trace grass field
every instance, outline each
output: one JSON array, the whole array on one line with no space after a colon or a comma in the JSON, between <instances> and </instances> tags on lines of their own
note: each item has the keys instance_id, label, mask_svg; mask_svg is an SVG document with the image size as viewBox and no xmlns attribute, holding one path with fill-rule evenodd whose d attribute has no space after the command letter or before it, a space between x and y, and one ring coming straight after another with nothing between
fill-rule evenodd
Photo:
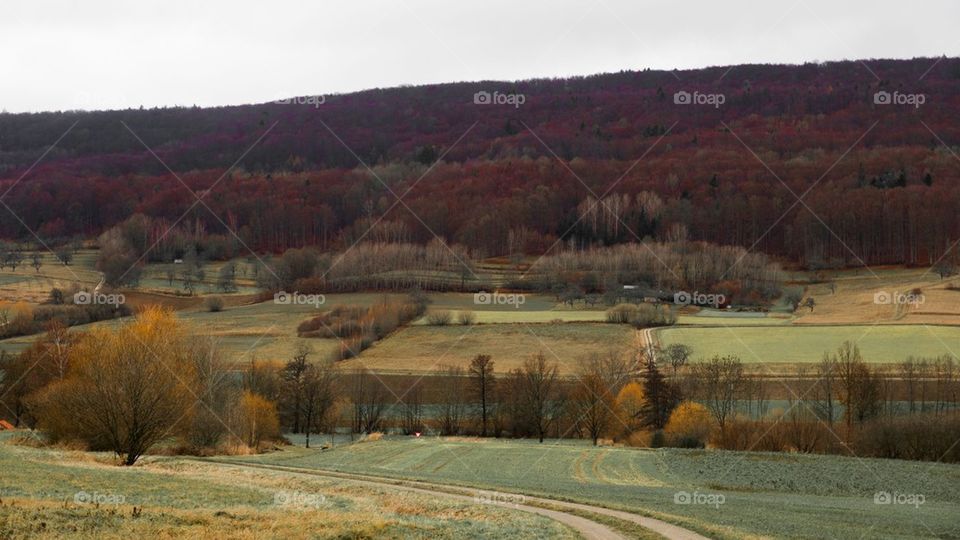
<instances>
[{"instance_id":1,"label":"grass field","mask_svg":"<svg viewBox=\"0 0 960 540\"><path fill-rule=\"evenodd\" d=\"M852 325L818 326L787 325L783 326L688 327L665 328L657 331L657 338L662 346L682 342L693 348L695 357L716 355L738 355L745 363L807 363L820 361L824 352L835 352L842 342L848 340L858 345L866 361L876 363L900 362L909 356L935 356L960 353L960 327L913 325Z\"/></svg>"},{"instance_id":2,"label":"grass field","mask_svg":"<svg viewBox=\"0 0 960 540\"><path fill-rule=\"evenodd\" d=\"M960 291L948 290L947 285L960 285L960 276L941 280L937 274L924 268L874 268L869 271L864 269L828 272L824 274L825 282L809 285L806 296L812 296L816 302L816 308L811 312L802 308L798 312L797 324L815 323L839 324L889 322L960 325ZM916 289L920 290L924 300L916 306L898 306L894 304L878 304L874 302L876 294L908 293ZM836 291L830 291L829 282L835 283ZM808 274L796 277L809 278Z\"/></svg>"},{"instance_id":3,"label":"grass field","mask_svg":"<svg viewBox=\"0 0 960 540\"><path fill-rule=\"evenodd\" d=\"M466 366L477 354L487 354L493 357L496 370L501 372L520 367L527 358L542 352L549 361L557 361L562 374L573 373L581 361L590 354L612 351L624 353L633 345L635 331L629 326L597 323L533 324L504 324L457 325L437 327L414 325L403 329L365 351L358 358L342 363L346 367L362 365L374 370L389 372L428 371L436 369L439 364Z\"/></svg>"},{"instance_id":4,"label":"grass field","mask_svg":"<svg viewBox=\"0 0 960 540\"><path fill-rule=\"evenodd\" d=\"M487 505L458 502L419 494L363 486L349 481L262 470L252 470L172 458L148 458L143 465L127 469L108 463L108 456L70 452L41 450L4 444L10 437L0 439L0 536L4 538L201 538L261 538L268 533L270 537L293 538L500 538L506 536L524 538L576 538L572 531L547 518Z\"/></svg>"},{"instance_id":5,"label":"grass field","mask_svg":"<svg viewBox=\"0 0 960 540\"><path fill-rule=\"evenodd\" d=\"M96 250L81 250L76 253L70 265L66 266L61 263L49 252L42 252L41 266L39 272L30 266L30 253L26 257L23 264L14 271L8 268L0 269L0 300L13 302L24 301L30 303L39 303L46 300L52 288L66 288L75 283L94 287L100 280L100 274L94 268Z\"/></svg>"},{"instance_id":6,"label":"grass field","mask_svg":"<svg viewBox=\"0 0 960 540\"><path fill-rule=\"evenodd\" d=\"M823 456L666 449L658 450L594 447L575 441L551 442L541 445L531 441L389 438L376 442L339 447L323 452L295 448L270 455L235 458L263 463L343 471L522 492L596 504L658 517L716 537L733 538L761 537L780 538L957 538L960 534L960 466L929 463ZM875 504L876 493L922 494L926 501L920 506ZM678 492L725 496L724 503L716 505L675 503Z\"/></svg>"}]
</instances>

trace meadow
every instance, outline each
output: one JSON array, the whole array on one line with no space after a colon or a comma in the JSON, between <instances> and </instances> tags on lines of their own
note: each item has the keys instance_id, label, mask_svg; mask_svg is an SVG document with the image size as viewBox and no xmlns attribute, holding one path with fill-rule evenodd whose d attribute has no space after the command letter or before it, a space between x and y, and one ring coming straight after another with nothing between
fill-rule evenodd
<instances>
[{"instance_id":1,"label":"meadow","mask_svg":"<svg viewBox=\"0 0 960 540\"><path fill-rule=\"evenodd\" d=\"M296 448L268 455L233 458L239 461L359 473L517 492L593 504L656 517L717 538L954 538L960 535L960 467L953 465L848 457L699 450L594 447L582 441L549 441L542 445L532 441L396 437L371 443L344 445L323 452ZM875 503L885 493L924 495L922 505ZM677 504L685 495L724 495L722 504Z\"/></svg>"},{"instance_id":2,"label":"meadow","mask_svg":"<svg viewBox=\"0 0 960 540\"><path fill-rule=\"evenodd\" d=\"M746 363L797 364L818 362L826 351L832 353L845 341L851 341L859 346L865 361L872 363L899 363L911 355L931 357L949 354L956 356L960 349L960 327L921 325L825 325L821 326L775 325L702 327L698 326L665 328L655 332L661 346L680 343L692 346L695 357L711 357L715 355L736 355Z\"/></svg>"},{"instance_id":3,"label":"meadow","mask_svg":"<svg viewBox=\"0 0 960 540\"><path fill-rule=\"evenodd\" d=\"M556 361L561 374L572 374L583 359L591 355L612 352L624 355L633 345L636 331L629 326L597 323L566 323L550 324L504 323L492 324L437 326L413 325L403 329L362 353L359 357L342 363L347 368L362 365L375 371L392 372L411 372L436 370L440 364L466 367L476 355L484 354L492 356L497 371L504 372L520 367L526 359L542 352L549 361Z\"/></svg>"},{"instance_id":4,"label":"meadow","mask_svg":"<svg viewBox=\"0 0 960 540\"><path fill-rule=\"evenodd\" d=\"M117 538L182 537L261 538L266 530L274 537L293 538L492 538L506 535L525 538L576 538L571 530L550 519L508 509L383 488L374 488L348 481L267 470L251 470L179 458L151 457L135 468L118 468L107 455L59 450L42 450L10 444L10 435L0 437L0 500L0 538Z\"/></svg>"}]
</instances>

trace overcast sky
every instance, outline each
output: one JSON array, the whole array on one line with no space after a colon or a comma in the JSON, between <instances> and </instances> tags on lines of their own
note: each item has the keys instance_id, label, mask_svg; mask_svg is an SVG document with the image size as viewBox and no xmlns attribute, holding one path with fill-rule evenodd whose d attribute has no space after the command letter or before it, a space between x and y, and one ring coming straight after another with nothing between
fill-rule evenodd
<instances>
[{"instance_id":1,"label":"overcast sky","mask_svg":"<svg viewBox=\"0 0 960 540\"><path fill-rule=\"evenodd\" d=\"M786 0L716 2L617 0L471 1L461 0L313 1L110 1L0 0L0 110L21 111L196 105L204 106L261 102L291 96L320 94L408 84L575 75L643 68L665 69L761 62L796 63L821 60L958 56L960 4L957 0L904 1Z\"/></svg>"}]
</instances>

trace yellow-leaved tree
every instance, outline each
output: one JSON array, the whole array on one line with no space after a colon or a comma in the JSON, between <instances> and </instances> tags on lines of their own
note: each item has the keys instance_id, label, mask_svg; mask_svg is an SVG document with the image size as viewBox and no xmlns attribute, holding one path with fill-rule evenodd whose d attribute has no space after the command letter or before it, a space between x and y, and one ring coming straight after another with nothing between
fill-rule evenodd
<instances>
[{"instance_id":1,"label":"yellow-leaved tree","mask_svg":"<svg viewBox=\"0 0 960 540\"><path fill-rule=\"evenodd\" d=\"M620 426L626 426L626 430L631 433L641 428L641 415L645 402L644 390L642 384L636 381L632 381L625 385L619 392L616 397L617 411L621 419Z\"/></svg>"},{"instance_id":2,"label":"yellow-leaved tree","mask_svg":"<svg viewBox=\"0 0 960 540\"><path fill-rule=\"evenodd\" d=\"M86 443L91 449L112 450L128 465L133 465L141 455L166 436L177 434L190 420L196 404L198 354L207 355L185 331L170 310L151 308L139 314L133 322L114 328L96 328L82 335L69 350L69 370L66 376L41 390L31 401L41 428L53 440L77 440Z\"/></svg>"},{"instance_id":3,"label":"yellow-leaved tree","mask_svg":"<svg viewBox=\"0 0 960 540\"><path fill-rule=\"evenodd\" d=\"M707 408L698 403L690 401L683 401L673 410L664 431L670 439L670 444L683 447L704 447L709 438L713 427L713 420Z\"/></svg>"}]
</instances>

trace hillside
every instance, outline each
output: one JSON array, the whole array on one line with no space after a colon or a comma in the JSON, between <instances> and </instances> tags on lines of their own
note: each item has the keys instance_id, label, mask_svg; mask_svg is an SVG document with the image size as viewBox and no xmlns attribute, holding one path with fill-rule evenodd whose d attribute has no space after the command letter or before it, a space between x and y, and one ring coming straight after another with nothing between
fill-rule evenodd
<instances>
[{"instance_id":1,"label":"hillside","mask_svg":"<svg viewBox=\"0 0 960 540\"><path fill-rule=\"evenodd\" d=\"M330 249L349 245L380 220L367 239L428 241L436 235L491 255L545 252L557 239L607 243L680 236L748 247L815 266L887 263L931 264L960 236L956 141L960 140L960 58L806 64L801 66L747 65L672 72L658 71L626 72L569 79L464 83L382 89L274 103L205 109L185 108L0 115L0 183L11 211L0 217L0 237L33 241L33 231L45 240L96 234L138 212L173 222L179 219L203 234L236 232L252 249L267 251L311 243ZM473 103L477 92L486 92L506 103ZM677 92L687 92L704 104L676 102Z\"/></svg>"}]
</instances>

